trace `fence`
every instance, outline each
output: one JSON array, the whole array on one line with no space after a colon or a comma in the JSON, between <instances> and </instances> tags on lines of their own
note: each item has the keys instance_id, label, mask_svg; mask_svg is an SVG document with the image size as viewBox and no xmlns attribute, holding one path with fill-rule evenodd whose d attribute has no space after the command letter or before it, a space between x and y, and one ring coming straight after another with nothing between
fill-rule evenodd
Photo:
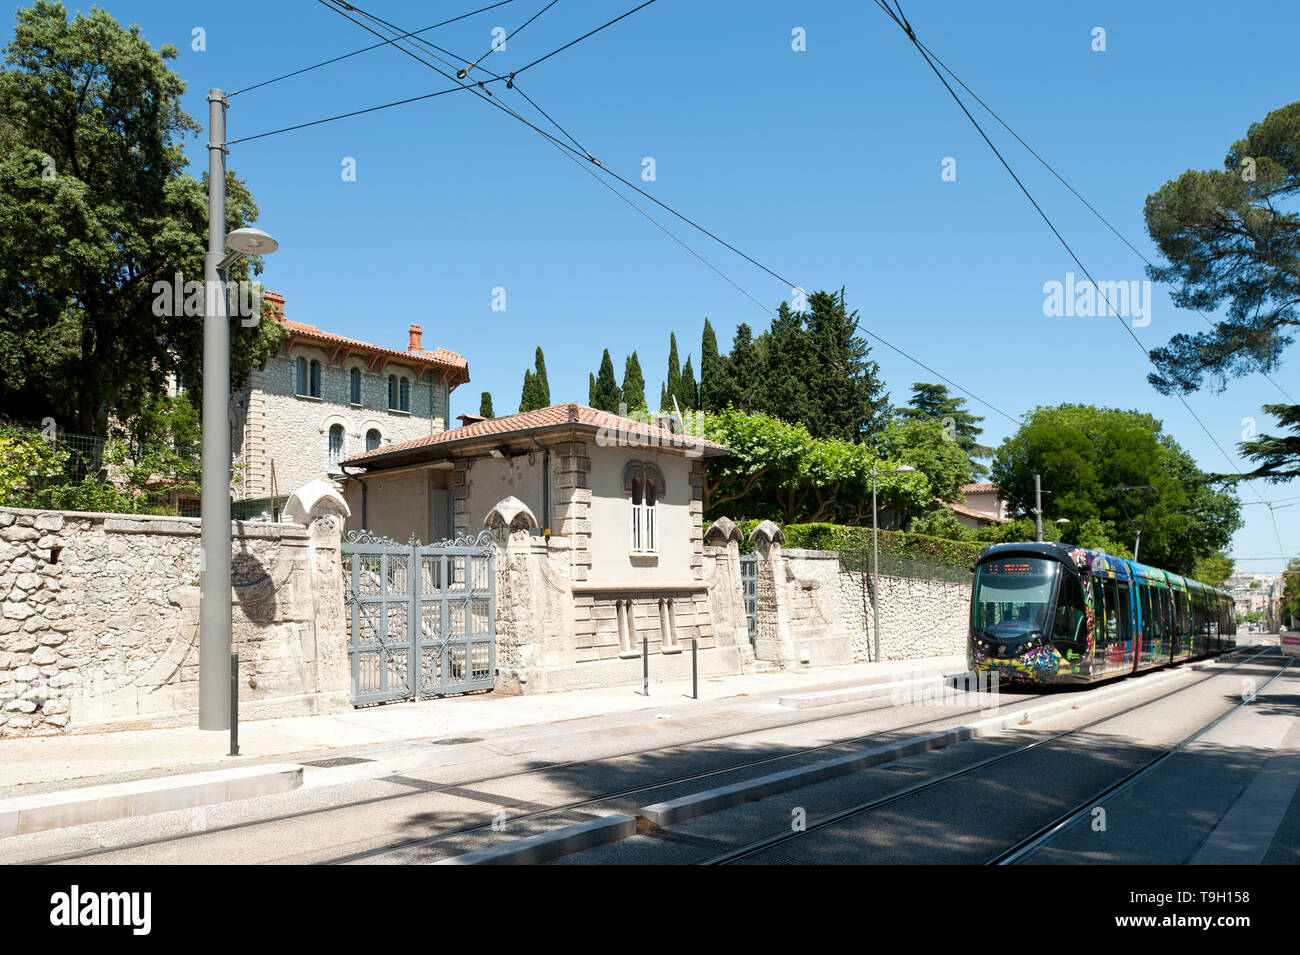
<instances>
[{"instance_id":1,"label":"fence","mask_svg":"<svg viewBox=\"0 0 1300 955\"><path fill-rule=\"evenodd\" d=\"M936 580L962 584L967 584L972 580L969 567L902 557L883 551L879 558L879 575L922 580ZM840 570L852 573L871 574L873 570L873 552L869 550L839 550Z\"/></svg>"}]
</instances>

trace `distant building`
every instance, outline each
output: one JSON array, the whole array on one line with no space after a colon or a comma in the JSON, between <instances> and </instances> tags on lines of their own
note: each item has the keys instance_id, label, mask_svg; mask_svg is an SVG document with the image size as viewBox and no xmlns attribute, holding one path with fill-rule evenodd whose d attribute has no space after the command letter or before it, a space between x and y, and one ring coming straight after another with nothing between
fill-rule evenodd
<instances>
[{"instance_id":1,"label":"distant building","mask_svg":"<svg viewBox=\"0 0 1300 955\"><path fill-rule=\"evenodd\" d=\"M961 524L968 528L977 529L992 524L1003 524L1008 522L1006 502L1000 498L1000 487L994 482L964 484L960 489L964 500L960 503L942 502L954 513Z\"/></svg>"},{"instance_id":2,"label":"distant building","mask_svg":"<svg viewBox=\"0 0 1300 955\"><path fill-rule=\"evenodd\" d=\"M231 398L232 453L236 470L234 492L241 514L253 516L261 505L269 516L274 504L315 478L342 478L341 461L351 456L446 431L451 391L470 380L465 358L442 348L424 350L420 325L410 325L407 348L400 350L340 336L285 317L284 296L267 291L266 296L287 333L281 351L269 359L264 370L253 369L246 387Z\"/></svg>"},{"instance_id":3,"label":"distant building","mask_svg":"<svg viewBox=\"0 0 1300 955\"><path fill-rule=\"evenodd\" d=\"M1242 619L1246 614L1258 611L1264 616L1259 626L1270 632L1277 630L1280 622L1281 599L1285 578L1265 574L1242 572L1234 575L1225 580L1222 586L1233 594L1238 619Z\"/></svg>"}]
</instances>

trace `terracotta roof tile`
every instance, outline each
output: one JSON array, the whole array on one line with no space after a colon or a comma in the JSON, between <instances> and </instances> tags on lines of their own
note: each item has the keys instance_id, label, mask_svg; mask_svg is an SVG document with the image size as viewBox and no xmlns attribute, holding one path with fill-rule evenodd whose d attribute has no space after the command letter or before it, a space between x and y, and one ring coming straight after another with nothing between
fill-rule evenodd
<instances>
[{"instance_id":1,"label":"terracotta roof tile","mask_svg":"<svg viewBox=\"0 0 1300 955\"><path fill-rule=\"evenodd\" d=\"M681 449L694 448L713 453L726 453L728 449L719 444L689 435L675 434L659 427L573 403L567 403L502 417L487 419L418 439L387 446L347 458L345 463L359 465L393 455L425 448L498 436L506 436L537 429L572 424L588 429L609 429L643 439L650 439L649 444ZM643 441L634 446L643 446L648 442Z\"/></svg>"},{"instance_id":2,"label":"terracotta roof tile","mask_svg":"<svg viewBox=\"0 0 1300 955\"><path fill-rule=\"evenodd\" d=\"M969 483L960 487L960 491L964 494L979 493L996 493L1000 491L999 485L994 482Z\"/></svg>"}]
</instances>

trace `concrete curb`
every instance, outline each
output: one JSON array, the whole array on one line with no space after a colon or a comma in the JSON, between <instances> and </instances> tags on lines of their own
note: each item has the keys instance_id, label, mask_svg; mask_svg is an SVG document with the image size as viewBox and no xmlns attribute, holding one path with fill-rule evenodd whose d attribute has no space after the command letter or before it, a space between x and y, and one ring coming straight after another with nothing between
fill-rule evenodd
<instances>
[{"instance_id":1,"label":"concrete curb","mask_svg":"<svg viewBox=\"0 0 1300 955\"><path fill-rule=\"evenodd\" d=\"M117 819L227 802L294 790L302 786L302 766L283 764L270 764L241 769L223 770L72 789L0 800L0 838Z\"/></svg>"},{"instance_id":2,"label":"concrete curb","mask_svg":"<svg viewBox=\"0 0 1300 955\"><path fill-rule=\"evenodd\" d=\"M919 689L931 684L941 684L950 677L937 675L885 683L873 683L862 686L833 690L804 693L779 698L778 705L791 709L804 709L870 700L877 697L890 695L897 690L906 688L910 690Z\"/></svg>"},{"instance_id":3,"label":"concrete curb","mask_svg":"<svg viewBox=\"0 0 1300 955\"><path fill-rule=\"evenodd\" d=\"M977 737L1025 718L1043 718L1078 706L1083 707L1109 697L1150 686L1152 679L1161 682L1171 674L1159 674L1135 684L1126 683L1116 687L1092 690L1087 698L1082 700L1072 696L1028 709L1020 708L974 723L792 769L646 806L639 810L639 816L660 827L668 826L717 811L862 770L876 765Z\"/></svg>"},{"instance_id":4,"label":"concrete curb","mask_svg":"<svg viewBox=\"0 0 1300 955\"><path fill-rule=\"evenodd\" d=\"M564 855L629 838L636 832L636 818L625 815L610 815L535 836L440 860L431 864L442 865L490 865L539 864Z\"/></svg>"}]
</instances>

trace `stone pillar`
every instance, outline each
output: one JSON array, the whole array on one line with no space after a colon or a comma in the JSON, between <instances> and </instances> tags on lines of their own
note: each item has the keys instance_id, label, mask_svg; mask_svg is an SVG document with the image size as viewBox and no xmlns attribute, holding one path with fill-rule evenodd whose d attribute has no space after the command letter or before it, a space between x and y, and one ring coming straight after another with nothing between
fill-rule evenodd
<instances>
[{"instance_id":1,"label":"stone pillar","mask_svg":"<svg viewBox=\"0 0 1300 955\"><path fill-rule=\"evenodd\" d=\"M543 621L539 619L530 536L537 525L536 518L524 503L513 497L506 497L485 516L484 526L492 535L495 567L496 641L497 689L504 692L524 693L529 673L539 667Z\"/></svg>"},{"instance_id":2,"label":"stone pillar","mask_svg":"<svg viewBox=\"0 0 1300 955\"><path fill-rule=\"evenodd\" d=\"M757 637L755 647L755 659L773 662L783 667L794 665L797 661L792 636L789 609L785 585L785 568L780 546L785 542L785 535L777 525L765 519L750 535L757 556L756 603Z\"/></svg>"},{"instance_id":3,"label":"stone pillar","mask_svg":"<svg viewBox=\"0 0 1300 955\"><path fill-rule=\"evenodd\" d=\"M739 546L743 538L739 528L724 515L713 522L702 542L714 564L707 597L709 614L717 646L736 646L742 666L746 671L751 670L754 660L753 649L750 643L744 605L743 584L740 571Z\"/></svg>"},{"instance_id":4,"label":"stone pillar","mask_svg":"<svg viewBox=\"0 0 1300 955\"><path fill-rule=\"evenodd\" d=\"M558 534L566 537L571 541L570 562L570 573L572 581L584 581L588 579L592 560L590 549L591 523L589 517L591 498L589 479L591 465L585 442L571 439L550 448L555 469L554 491L554 507Z\"/></svg>"},{"instance_id":5,"label":"stone pillar","mask_svg":"<svg viewBox=\"0 0 1300 955\"><path fill-rule=\"evenodd\" d=\"M691 523L690 539L692 547L690 561L691 570L696 581L703 578L703 460L697 459L692 462L690 477L691 497L689 504L689 511Z\"/></svg>"}]
</instances>

